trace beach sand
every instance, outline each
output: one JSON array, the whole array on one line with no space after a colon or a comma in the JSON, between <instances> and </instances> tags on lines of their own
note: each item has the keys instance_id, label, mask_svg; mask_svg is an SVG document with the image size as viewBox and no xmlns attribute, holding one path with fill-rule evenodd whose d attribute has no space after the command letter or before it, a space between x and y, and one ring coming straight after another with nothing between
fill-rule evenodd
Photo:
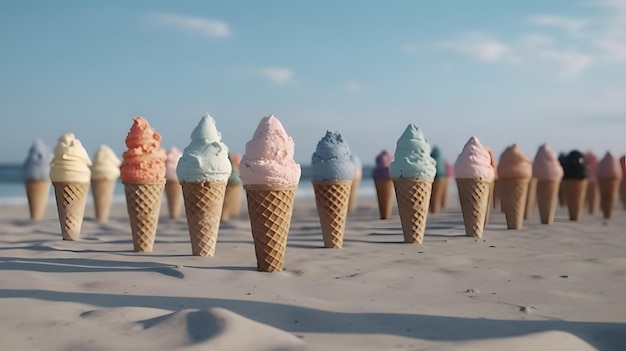
<instances>
[{"instance_id":1,"label":"beach sand","mask_svg":"<svg viewBox=\"0 0 626 351\"><path fill-rule=\"evenodd\" d=\"M566 209L559 209L553 226L541 225L537 214L519 230L507 230L503 213L492 212L482 240L466 237L457 198L448 202L452 207L439 214L429 214L424 244L405 244L396 207L391 220L379 220L375 197L361 198L357 210L348 217L343 249L324 249L314 198L296 198L283 273L257 273L249 221L245 210L240 217L221 225L215 257L192 257L185 217L169 220L163 205L153 254L134 254L125 204L115 204L107 225L95 222L91 203L87 207L81 242L62 241L55 206L49 206L45 220L35 223L28 220L28 206L0 205L0 331L2 350L198 350L573 350L624 350L626 343L626 217L620 207L611 222L585 215L580 223L568 222Z\"/></svg>"}]
</instances>

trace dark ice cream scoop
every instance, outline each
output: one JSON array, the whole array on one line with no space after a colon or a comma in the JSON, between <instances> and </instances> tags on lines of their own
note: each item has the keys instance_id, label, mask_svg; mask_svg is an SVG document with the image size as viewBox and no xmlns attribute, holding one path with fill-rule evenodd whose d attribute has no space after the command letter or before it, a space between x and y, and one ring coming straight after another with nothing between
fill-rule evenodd
<instances>
[{"instance_id":1,"label":"dark ice cream scoop","mask_svg":"<svg viewBox=\"0 0 626 351\"><path fill-rule=\"evenodd\" d=\"M564 171L563 179L584 179L589 176L589 172L587 163L583 154L577 150L573 150L567 155L563 157L559 157L559 161L560 161Z\"/></svg>"}]
</instances>

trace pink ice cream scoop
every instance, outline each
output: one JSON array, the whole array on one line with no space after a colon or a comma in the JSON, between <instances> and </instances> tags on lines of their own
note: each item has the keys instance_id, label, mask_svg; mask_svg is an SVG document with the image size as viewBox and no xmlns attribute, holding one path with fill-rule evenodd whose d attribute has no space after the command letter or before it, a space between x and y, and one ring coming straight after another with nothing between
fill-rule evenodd
<instances>
[{"instance_id":1,"label":"pink ice cream scoop","mask_svg":"<svg viewBox=\"0 0 626 351\"><path fill-rule=\"evenodd\" d=\"M489 153L491 164L491 166L494 170L494 179L497 179L498 177L498 171L497 162L495 157L491 148L487 147L486 147Z\"/></svg>"},{"instance_id":2,"label":"pink ice cream scoop","mask_svg":"<svg viewBox=\"0 0 626 351\"><path fill-rule=\"evenodd\" d=\"M450 162L447 159L445 162L446 172L446 174L448 178L453 178L455 177L454 170L454 165Z\"/></svg>"},{"instance_id":3,"label":"pink ice cream scoop","mask_svg":"<svg viewBox=\"0 0 626 351\"><path fill-rule=\"evenodd\" d=\"M456 179L482 179L488 181L493 181L495 176L495 172L492 166L491 159L488 149L480 143L479 139L472 136L465 145L462 151L457 158L454 167L454 172Z\"/></svg>"},{"instance_id":4,"label":"pink ice cream scoop","mask_svg":"<svg viewBox=\"0 0 626 351\"><path fill-rule=\"evenodd\" d=\"M593 152L588 152L585 157L588 166L589 176L589 181L595 181L596 177L597 177L598 159Z\"/></svg>"},{"instance_id":5,"label":"pink ice cream scoop","mask_svg":"<svg viewBox=\"0 0 626 351\"><path fill-rule=\"evenodd\" d=\"M171 147L167 152L166 167L166 180L175 181L179 181L176 173L176 169L178 162L182 155L181 151L175 147Z\"/></svg>"},{"instance_id":6,"label":"pink ice cream scoop","mask_svg":"<svg viewBox=\"0 0 626 351\"><path fill-rule=\"evenodd\" d=\"M610 152L607 152L601 161L597 164L597 178L610 179L622 179L622 170L618 161Z\"/></svg>"},{"instance_id":7,"label":"pink ice cream scoop","mask_svg":"<svg viewBox=\"0 0 626 351\"><path fill-rule=\"evenodd\" d=\"M271 116L262 118L251 140L246 144L245 153L241 159L240 168L240 179L244 185L254 184L263 185L277 184L278 185L293 185L299 183L301 171L300 165L294 161L294 151L295 145L293 139L288 136L280 121L272 115Z\"/></svg>"},{"instance_id":8,"label":"pink ice cream scoop","mask_svg":"<svg viewBox=\"0 0 626 351\"><path fill-rule=\"evenodd\" d=\"M559 180L563 178L563 169L558 159L558 156L551 150L547 144L542 144L539 148L532 164L532 169L533 177L539 180Z\"/></svg>"}]
</instances>

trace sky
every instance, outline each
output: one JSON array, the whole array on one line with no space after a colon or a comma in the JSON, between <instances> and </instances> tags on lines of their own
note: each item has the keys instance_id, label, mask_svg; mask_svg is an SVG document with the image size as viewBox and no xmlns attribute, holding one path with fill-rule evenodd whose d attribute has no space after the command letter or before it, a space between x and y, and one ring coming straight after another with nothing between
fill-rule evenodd
<instances>
[{"instance_id":1,"label":"sky","mask_svg":"<svg viewBox=\"0 0 626 351\"><path fill-rule=\"evenodd\" d=\"M40 138L53 149L59 136L72 131L92 156L100 144L107 144L121 156L133 116L144 116L162 137L162 148L186 147L191 132L205 112L214 117L223 140L232 152L243 153L260 119L273 113L296 143L295 160L308 165L316 145L328 130L340 132L364 164L371 164L382 149L394 152L396 141L410 122L421 129L431 145L438 145L447 159L454 160L470 136L476 136L497 154L515 142L532 158L541 143L548 143L556 152L577 149L603 155L608 149L619 156L626 152L626 0L536 0L514 1L489 0L389 1L354 0L336 1L241 0L223 1L65 1L1 0L0 11L0 162L23 162L34 139Z\"/></svg>"}]
</instances>

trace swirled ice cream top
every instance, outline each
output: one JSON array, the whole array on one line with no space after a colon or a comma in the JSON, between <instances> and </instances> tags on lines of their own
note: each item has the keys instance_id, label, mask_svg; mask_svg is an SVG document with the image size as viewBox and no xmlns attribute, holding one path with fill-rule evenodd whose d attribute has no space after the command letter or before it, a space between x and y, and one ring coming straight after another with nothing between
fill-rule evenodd
<instances>
[{"instance_id":1,"label":"swirled ice cream top","mask_svg":"<svg viewBox=\"0 0 626 351\"><path fill-rule=\"evenodd\" d=\"M435 178L444 178L447 176L447 172L445 162L440 150L437 146L433 146L430 156L436 161L436 171Z\"/></svg>"},{"instance_id":2,"label":"swirled ice cream top","mask_svg":"<svg viewBox=\"0 0 626 351\"><path fill-rule=\"evenodd\" d=\"M598 164L597 169L597 177L605 179L621 179L622 175L620 164L617 158L616 158L608 151Z\"/></svg>"},{"instance_id":3,"label":"swirled ice cream top","mask_svg":"<svg viewBox=\"0 0 626 351\"><path fill-rule=\"evenodd\" d=\"M501 155L497 169L498 179L528 179L532 177L532 162L529 157L524 154L519 147L518 144L513 144L505 149L505 150Z\"/></svg>"},{"instance_id":4,"label":"swirled ice cream top","mask_svg":"<svg viewBox=\"0 0 626 351\"><path fill-rule=\"evenodd\" d=\"M390 173L392 178L403 178L418 179L433 180L436 173L436 160L430 156L431 148L424 136L422 131L415 125L409 124L398 140L393 162L389 165Z\"/></svg>"},{"instance_id":5,"label":"swirled ice cream top","mask_svg":"<svg viewBox=\"0 0 626 351\"><path fill-rule=\"evenodd\" d=\"M251 140L247 142L244 155L242 158L240 166L240 177L244 185L258 184L259 185L283 185L288 186L297 185L300 179L301 171L300 165L294 161L294 153L295 145L293 139L288 136L280 121L272 115L267 117L262 118Z\"/></svg>"},{"instance_id":6,"label":"swirled ice cream top","mask_svg":"<svg viewBox=\"0 0 626 351\"><path fill-rule=\"evenodd\" d=\"M533 177L539 180L559 180L563 178L564 172L555 152L553 152L547 144L542 144L539 148L535 156L532 167Z\"/></svg>"},{"instance_id":7,"label":"swirled ice cream top","mask_svg":"<svg viewBox=\"0 0 626 351\"><path fill-rule=\"evenodd\" d=\"M389 169L389 165L393 162L394 158L393 154L392 154L386 150L383 150L376 156L375 161L375 167L372 171L372 178L377 180L391 179L391 177Z\"/></svg>"},{"instance_id":8,"label":"swirled ice cream top","mask_svg":"<svg viewBox=\"0 0 626 351\"><path fill-rule=\"evenodd\" d=\"M351 154L350 149L340 133L327 131L324 137L318 143L312 157L311 171L312 173L311 177L312 181L353 180L355 175L355 166L351 158Z\"/></svg>"},{"instance_id":9,"label":"swirled ice cream top","mask_svg":"<svg viewBox=\"0 0 626 351\"><path fill-rule=\"evenodd\" d=\"M207 182L227 182L231 173L232 167L228 157L228 148L225 144L221 142L221 134L217 131L215 120L206 113L200 121L191 134L191 143L184 149L182 158L179 160L176 173L180 182L194 183Z\"/></svg>"},{"instance_id":10,"label":"swirled ice cream top","mask_svg":"<svg viewBox=\"0 0 626 351\"><path fill-rule=\"evenodd\" d=\"M36 139L30 148L29 147L28 155L22 166L22 176L23 180L49 180L50 167L50 163L53 157L52 151L48 147L42 140Z\"/></svg>"},{"instance_id":11,"label":"swirled ice cream top","mask_svg":"<svg viewBox=\"0 0 626 351\"><path fill-rule=\"evenodd\" d=\"M120 167L121 161L110 147L106 145L100 145L95 154L93 159L93 163L91 167L91 179L96 180L116 180L120 175Z\"/></svg>"},{"instance_id":12,"label":"swirled ice cream top","mask_svg":"<svg viewBox=\"0 0 626 351\"><path fill-rule=\"evenodd\" d=\"M480 179L488 181L493 181L495 177L495 171L492 166L491 162L491 158L487 148L481 144L478 138L472 136L464 146L462 151L458 156L454 165L454 172L456 179Z\"/></svg>"},{"instance_id":13,"label":"swirled ice cream top","mask_svg":"<svg viewBox=\"0 0 626 351\"><path fill-rule=\"evenodd\" d=\"M91 162L87 152L79 140L75 138L74 134L68 133L60 137L54 151L54 157L51 162L50 175L51 182L70 182L89 183L91 176L90 166Z\"/></svg>"},{"instance_id":14,"label":"swirled ice cream top","mask_svg":"<svg viewBox=\"0 0 626 351\"><path fill-rule=\"evenodd\" d=\"M166 151L166 174L165 176L166 180L175 182L179 180L176 173L176 169L179 161L182 156L182 152L176 147L172 147Z\"/></svg>"},{"instance_id":15,"label":"swirled ice cream top","mask_svg":"<svg viewBox=\"0 0 626 351\"><path fill-rule=\"evenodd\" d=\"M121 167L121 179L125 182L152 182L164 180L166 171L166 153L160 146L161 136L151 127L146 119L142 117L134 117L133 124L126 138L126 145L128 149L123 154L123 159Z\"/></svg>"}]
</instances>

